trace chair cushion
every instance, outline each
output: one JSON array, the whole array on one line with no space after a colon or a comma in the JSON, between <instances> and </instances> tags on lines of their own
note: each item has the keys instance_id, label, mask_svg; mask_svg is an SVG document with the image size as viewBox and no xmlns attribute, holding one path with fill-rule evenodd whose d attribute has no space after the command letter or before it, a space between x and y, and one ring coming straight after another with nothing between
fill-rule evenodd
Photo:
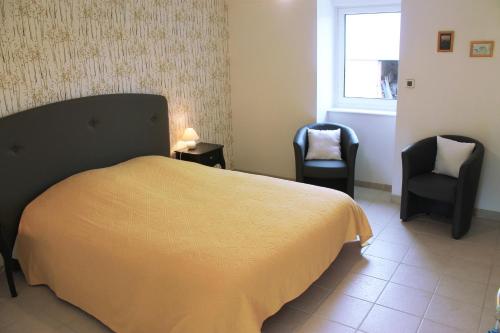
<instances>
[{"instance_id":1,"label":"chair cushion","mask_svg":"<svg viewBox=\"0 0 500 333\"><path fill-rule=\"evenodd\" d=\"M430 199L451 203L455 203L455 196L457 184L457 179L449 176L431 173L424 173L410 178L408 182L408 190L416 195Z\"/></svg>"},{"instance_id":2,"label":"chair cushion","mask_svg":"<svg viewBox=\"0 0 500 333\"><path fill-rule=\"evenodd\" d=\"M317 130L309 128L307 132L308 138L308 148L305 160L341 160L341 148L340 144L341 136L341 129L333 130Z\"/></svg>"},{"instance_id":3,"label":"chair cushion","mask_svg":"<svg viewBox=\"0 0 500 333\"><path fill-rule=\"evenodd\" d=\"M342 160L308 160L304 162L304 175L305 177L326 179L331 178L346 178L348 175L348 171L347 164Z\"/></svg>"},{"instance_id":4,"label":"chair cushion","mask_svg":"<svg viewBox=\"0 0 500 333\"><path fill-rule=\"evenodd\" d=\"M434 173L451 176L457 178L459 177L459 172L462 165L467 159L473 151L476 143L460 142L437 136L437 151L435 163Z\"/></svg>"}]
</instances>

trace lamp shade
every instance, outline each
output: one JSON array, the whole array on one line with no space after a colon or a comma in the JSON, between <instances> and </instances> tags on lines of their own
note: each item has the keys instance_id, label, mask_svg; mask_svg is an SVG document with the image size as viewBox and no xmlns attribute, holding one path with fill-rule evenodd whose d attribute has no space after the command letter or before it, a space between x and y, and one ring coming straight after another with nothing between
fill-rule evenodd
<instances>
[{"instance_id":1,"label":"lamp shade","mask_svg":"<svg viewBox=\"0 0 500 333\"><path fill-rule=\"evenodd\" d=\"M199 139L199 137L195 130L192 128L186 128L184 132L181 140L186 141L195 141Z\"/></svg>"}]
</instances>

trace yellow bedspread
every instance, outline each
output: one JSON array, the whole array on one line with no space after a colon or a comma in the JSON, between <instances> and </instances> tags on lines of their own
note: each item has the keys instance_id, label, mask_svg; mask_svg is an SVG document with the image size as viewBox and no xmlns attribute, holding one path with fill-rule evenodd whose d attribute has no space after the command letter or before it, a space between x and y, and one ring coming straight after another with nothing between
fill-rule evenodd
<instances>
[{"instance_id":1,"label":"yellow bedspread","mask_svg":"<svg viewBox=\"0 0 500 333\"><path fill-rule=\"evenodd\" d=\"M87 311L115 331L121 333L190 332L260 332L262 322L287 302L299 295L331 264L346 241L355 240L358 234L363 243L373 234L362 210L354 201L341 192L283 180L217 169L157 156L148 156L134 159L109 168L88 171L71 177L53 186L27 206L22 216L17 243L18 257L28 282L33 285L46 284L61 298Z\"/></svg>"}]
</instances>

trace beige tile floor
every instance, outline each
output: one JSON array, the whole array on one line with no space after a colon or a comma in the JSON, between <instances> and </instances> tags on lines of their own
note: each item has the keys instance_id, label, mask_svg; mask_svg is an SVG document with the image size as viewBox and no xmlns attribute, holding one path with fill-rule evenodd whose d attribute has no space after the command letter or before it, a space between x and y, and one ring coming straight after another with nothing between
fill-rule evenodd
<instances>
[{"instance_id":1,"label":"beige tile floor","mask_svg":"<svg viewBox=\"0 0 500 333\"><path fill-rule=\"evenodd\" d=\"M347 244L329 269L302 295L284 306L280 311L265 322L263 328L264 333L287 332L312 333L327 332L331 333L344 332L389 333L416 332L424 333L439 332L487 332L494 322L496 292L500 284L500 222L476 219L468 235L458 241L451 239L449 225L423 217L403 224L398 217L398 206L390 202L388 193L379 191L357 188L357 201L362 205L370 220L375 236L370 245L360 250L358 243ZM56 298L47 287L28 287L20 273L16 277L20 297L12 299L8 296L3 275L0 279L0 332L73 333L109 332L109 330L93 318L76 308Z\"/></svg>"}]
</instances>

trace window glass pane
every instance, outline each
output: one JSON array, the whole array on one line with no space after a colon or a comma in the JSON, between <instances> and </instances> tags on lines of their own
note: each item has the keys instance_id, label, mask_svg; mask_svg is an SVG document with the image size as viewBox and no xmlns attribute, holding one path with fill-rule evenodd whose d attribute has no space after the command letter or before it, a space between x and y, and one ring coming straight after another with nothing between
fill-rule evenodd
<instances>
[{"instance_id":1,"label":"window glass pane","mask_svg":"<svg viewBox=\"0 0 500 333\"><path fill-rule=\"evenodd\" d=\"M345 14L345 64L344 97L397 99L397 89L399 54L400 22L400 13L377 13L373 14Z\"/></svg>"}]
</instances>

